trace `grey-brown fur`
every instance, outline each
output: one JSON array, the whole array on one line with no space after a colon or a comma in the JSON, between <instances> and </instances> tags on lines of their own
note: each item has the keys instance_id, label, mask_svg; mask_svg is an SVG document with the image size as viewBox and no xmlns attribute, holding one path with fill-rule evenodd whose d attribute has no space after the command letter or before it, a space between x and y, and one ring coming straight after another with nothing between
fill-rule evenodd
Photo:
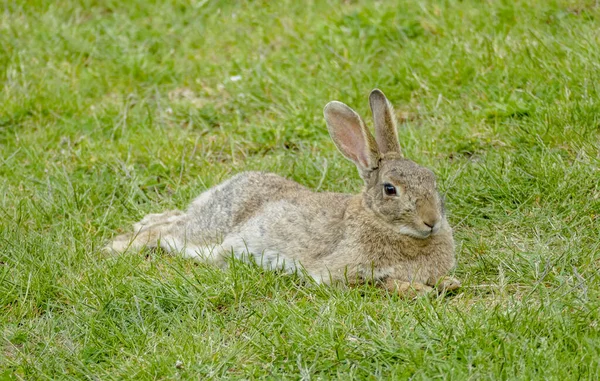
<instances>
[{"instance_id":1,"label":"grey-brown fur","mask_svg":"<svg viewBox=\"0 0 600 381\"><path fill-rule=\"evenodd\" d=\"M281 268L290 272L300 269L318 282L330 283L338 281L361 282L372 280L388 288L408 293L428 292L432 287L457 288L460 282L445 275L454 265L454 246L451 229L445 217L442 200L436 189L435 175L429 170L401 156L391 105L381 91L375 89L370 96L370 104L374 115L376 140L370 133L359 115L341 102L329 102L324 111L330 135L341 152L356 164L365 186L361 194L316 193L296 183L273 174L256 172L241 173L201 194L185 212L177 211L149 215L134 226L134 233L117 237L107 248L119 252L132 248L160 246L169 251L224 266L231 253L240 258L249 258L267 268Z\"/></svg>"}]
</instances>

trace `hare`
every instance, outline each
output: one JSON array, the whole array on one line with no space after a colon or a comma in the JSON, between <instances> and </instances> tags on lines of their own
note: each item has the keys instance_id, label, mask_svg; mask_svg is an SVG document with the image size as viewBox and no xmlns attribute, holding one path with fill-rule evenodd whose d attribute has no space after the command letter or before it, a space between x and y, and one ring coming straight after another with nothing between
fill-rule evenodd
<instances>
[{"instance_id":1,"label":"hare","mask_svg":"<svg viewBox=\"0 0 600 381\"><path fill-rule=\"evenodd\" d=\"M314 192L304 186L271 173L251 172L241 173L199 195L184 212L178 210L148 215L133 226L135 232L116 237L106 248L121 253L129 248L156 247L191 258L225 267L229 256L250 260L267 269L277 269L307 275L319 283L345 282L349 284L373 282L385 288L407 294L422 294L433 290L451 290L460 287L459 281L446 275L455 263L452 230L446 219L443 201L436 188L436 179L433 172L402 156L397 134L393 109L383 93L375 88L369 98L375 129L375 139L359 115L345 104L335 101L328 103L324 109L325 120L331 137L340 152L355 164L364 183L362 193L354 195L325 192Z\"/></svg>"}]
</instances>

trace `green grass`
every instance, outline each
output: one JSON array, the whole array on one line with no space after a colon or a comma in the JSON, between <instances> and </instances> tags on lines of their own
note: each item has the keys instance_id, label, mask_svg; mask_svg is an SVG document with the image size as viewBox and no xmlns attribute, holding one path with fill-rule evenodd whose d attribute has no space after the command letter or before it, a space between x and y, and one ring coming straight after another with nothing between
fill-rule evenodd
<instances>
[{"instance_id":1,"label":"green grass","mask_svg":"<svg viewBox=\"0 0 600 381\"><path fill-rule=\"evenodd\" d=\"M168 0L152 1L7 1L0 15L0 271L0 379L196 379L200 378L379 379L599 379L600 371L600 9L595 1L480 1L326 2L274 1L232 2ZM159 253L134 253L109 258L100 251L101 245L147 213L185 206L195 195L235 173L253 168L272 171L318 189L357 193L361 184L353 166L337 153L326 132L321 108L335 98L352 106L369 119L367 95L374 86L383 89L401 117L400 140L407 156L433 169L440 178L458 244L456 276L465 282L461 291L452 297L407 301L368 286L348 290L306 286L297 277L278 275L240 264L226 272Z\"/></svg>"}]
</instances>

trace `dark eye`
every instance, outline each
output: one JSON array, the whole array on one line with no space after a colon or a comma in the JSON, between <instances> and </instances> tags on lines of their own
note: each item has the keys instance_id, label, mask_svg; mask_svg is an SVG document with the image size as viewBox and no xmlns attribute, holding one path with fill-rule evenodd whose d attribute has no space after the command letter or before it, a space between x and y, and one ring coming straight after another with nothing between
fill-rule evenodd
<instances>
[{"instance_id":1,"label":"dark eye","mask_svg":"<svg viewBox=\"0 0 600 381\"><path fill-rule=\"evenodd\" d=\"M391 196L393 196L397 194L397 192L396 188L392 185L388 183L386 183L382 186L384 186L384 190L386 195Z\"/></svg>"}]
</instances>

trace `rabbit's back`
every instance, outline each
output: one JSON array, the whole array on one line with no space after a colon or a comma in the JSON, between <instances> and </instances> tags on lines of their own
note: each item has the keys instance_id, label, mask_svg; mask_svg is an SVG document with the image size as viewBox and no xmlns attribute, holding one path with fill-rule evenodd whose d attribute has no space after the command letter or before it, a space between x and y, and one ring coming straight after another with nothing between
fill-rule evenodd
<instances>
[{"instance_id":1,"label":"rabbit's back","mask_svg":"<svg viewBox=\"0 0 600 381\"><path fill-rule=\"evenodd\" d=\"M311 191L297 183L271 173L255 172L243 172L205 191L192 202L187 211L188 221L188 234L193 237L202 236L207 239L224 236L253 217L268 204L299 195L310 195Z\"/></svg>"}]
</instances>

